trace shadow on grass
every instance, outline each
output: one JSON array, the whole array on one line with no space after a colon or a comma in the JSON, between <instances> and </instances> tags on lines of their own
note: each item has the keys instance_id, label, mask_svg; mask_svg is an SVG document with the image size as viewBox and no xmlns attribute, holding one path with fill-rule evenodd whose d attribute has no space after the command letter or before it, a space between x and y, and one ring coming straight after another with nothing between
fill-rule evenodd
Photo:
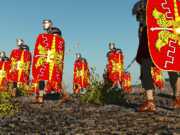
<instances>
[{"instance_id":1,"label":"shadow on grass","mask_svg":"<svg viewBox=\"0 0 180 135\"><path fill-rule=\"evenodd\" d=\"M61 94L55 93L51 94L46 94L44 97L45 100L60 100L61 98Z\"/></svg>"}]
</instances>

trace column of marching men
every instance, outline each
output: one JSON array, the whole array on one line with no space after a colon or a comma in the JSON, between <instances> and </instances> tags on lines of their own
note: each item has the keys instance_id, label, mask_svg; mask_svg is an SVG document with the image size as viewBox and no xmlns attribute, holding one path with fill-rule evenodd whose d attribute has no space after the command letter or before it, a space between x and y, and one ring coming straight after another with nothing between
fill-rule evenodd
<instances>
[{"instance_id":1,"label":"column of marching men","mask_svg":"<svg viewBox=\"0 0 180 135\"><path fill-rule=\"evenodd\" d=\"M5 52L2 51L0 54L0 79L1 77L0 86L1 90L2 90L7 86L9 82L13 85L12 86L11 92L14 97L16 95L16 91L17 87L18 87L23 84L28 84L29 82L29 78L31 62L31 54L29 50L29 48L24 42L22 39L17 39L17 49L13 49L10 55L10 58L7 57Z\"/></svg>"},{"instance_id":2,"label":"column of marching men","mask_svg":"<svg viewBox=\"0 0 180 135\"><path fill-rule=\"evenodd\" d=\"M17 39L17 44L18 48L13 50L10 56L10 59L6 57L5 52L1 52L0 59L1 57L0 66L0 74L1 76L0 81L0 85L3 90L3 86L7 86L7 83L12 83L12 95L15 96L18 87L22 85L28 85L30 81L29 79L30 73L31 61L33 61L32 66L32 72L33 78L32 83L32 88L35 94L36 94L36 98L37 102L42 103L44 94L53 92L52 90L56 92L64 95L64 100L68 99L68 96L66 92L62 90L62 79L64 63L64 52L65 48L64 41L61 31L57 28L53 26L52 20L43 20L43 28L45 32L39 35L36 42L34 51L34 55L32 59L32 57L28 47L22 39ZM131 77L130 73L124 70L124 57L121 49L116 48L114 43L109 43L109 51L107 54L107 67L106 65L108 79L112 82L112 87L122 87L127 93L131 92ZM73 92L77 94L81 92L81 90L86 89L90 84L90 73L87 60L78 53L74 64L73 91ZM160 84L163 82L159 78L155 84ZM160 75L159 71L154 74L155 78Z\"/></svg>"},{"instance_id":3,"label":"column of marching men","mask_svg":"<svg viewBox=\"0 0 180 135\"><path fill-rule=\"evenodd\" d=\"M59 28L53 26L52 20L43 20L42 24L44 31L44 33L39 34L37 38L34 51L34 55L33 58L28 46L22 39L17 39L17 48L12 50L9 59L3 51L0 54L0 87L2 91L11 83L11 92L12 96L16 96L17 88L26 85L31 85L31 89L35 94L35 101L42 104L44 95L52 92L59 93L63 95L63 101L68 100L68 94L62 88L62 80L64 64L64 60L65 42L62 36L62 34ZM107 66L106 66L108 73L108 79L112 82L113 86L111 87L121 87L128 92L132 91L131 90L131 78L130 73L124 71L124 59L123 54L121 50L116 48L114 43L109 43L109 51L107 55ZM88 88L90 84L90 73L88 63L86 59L82 57L80 53L76 53L76 59L74 63L73 84L73 92L78 95L83 90ZM32 74L33 78L34 79L30 80L30 70L32 64Z\"/></svg>"},{"instance_id":4,"label":"column of marching men","mask_svg":"<svg viewBox=\"0 0 180 135\"><path fill-rule=\"evenodd\" d=\"M52 20L44 20L42 24L44 32L38 35L37 40L35 46L34 53L33 57L32 57L28 47L22 39L17 39L17 48L12 50L10 58L6 57L5 51L0 53L0 89L3 90L8 86L6 85L11 84L11 89L12 96L16 96L17 88L23 85L31 85L32 90L35 95L35 102L39 103L43 103L44 97L46 94L54 92L63 95L62 103L66 101L70 98L64 89L63 91L62 84L62 80L64 65L64 60L65 42L62 36L62 34L59 28L53 26ZM147 44L148 44L146 31L146 27L143 22L140 22L140 26L139 35L140 42L138 52L136 59L141 66L141 78L142 85L146 92L148 100L141 106L140 105L139 111L156 111L154 103L152 91L156 86L161 90L164 86L164 80L161 72L157 67L150 65L151 61L148 50ZM105 69L107 76L108 81L112 82L112 87L117 87L122 88L125 92L130 93L132 89L131 86L131 82L132 78L129 72L125 71L124 66L124 57L123 53L121 49L116 48L114 43L109 43L109 51L107 54L107 64ZM90 72L87 60L82 57L80 53L76 53L76 59L74 65L73 87L73 91L75 94L79 94L90 86ZM31 80L29 79L30 75L30 68L32 64L32 73L33 79ZM144 16L144 10L137 10L137 16L141 15L141 11ZM179 99L174 106L179 107Z\"/></svg>"}]
</instances>

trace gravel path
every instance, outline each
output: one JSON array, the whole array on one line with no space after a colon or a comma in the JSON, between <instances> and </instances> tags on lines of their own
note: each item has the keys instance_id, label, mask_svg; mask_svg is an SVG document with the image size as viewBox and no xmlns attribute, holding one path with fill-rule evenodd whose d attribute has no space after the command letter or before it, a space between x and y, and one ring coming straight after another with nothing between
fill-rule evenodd
<instances>
[{"instance_id":1,"label":"gravel path","mask_svg":"<svg viewBox=\"0 0 180 135\"><path fill-rule=\"evenodd\" d=\"M16 98L14 102L20 104L20 111L14 116L10 117L0 118L0 135L22 135L26 134L29 135L112 135L139 135L144 134L161 135L180 135L180 110L163 109L165 108L160 105L163 104L164 106L164 102L171 102L171 100L167 100L163 98L157 98L157 102L159 105L158 109L156 113L139 113L135 111L138 104L142 101L139 95L133 95L129 97L129 105L125 106L107 105L102 106L86 104L81 104L78 99L73 99L67 103L60 105L59 101L53 101L51 100L45 101L45 103L41 105L31 103L31 98L23 97Z\"/></svg>"}]
</instances>

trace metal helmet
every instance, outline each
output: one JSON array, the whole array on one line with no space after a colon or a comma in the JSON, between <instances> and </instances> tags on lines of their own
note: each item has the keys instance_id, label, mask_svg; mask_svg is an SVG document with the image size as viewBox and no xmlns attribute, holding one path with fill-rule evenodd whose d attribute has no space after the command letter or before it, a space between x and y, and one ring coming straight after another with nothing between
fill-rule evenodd
<instances>
[{"instance_id":1,"label":"metal helmet","mask_svg":"<svg viewBox=\"0 0 180 135\"><path fill-rule=\"evenodd\" d=\"M109 46L110 51L111 50L115 49L115 43L111 43L110 41Z\"/></svg>"},{"instance_id":2,"label":"metal helmet","mask_svg":"<svg viewBox=\"0 0 180 135\"><path fill-rule=\"evenodd\" d=\"M50 19L45 19L44 21L43 19L42 25L44 30L47 30L52 27L53 23Z\"/></svg>"},{"instance_id":3,"label":"metal helmet","mask_svg":"<svg viewBox=\"0 0 180 135\"><path fill-rule=\"evenodd\" d=\"M6 53L3 51L1 51L0 54L0 58L2 58L6 56Z\"/></svg>"},{"instance_id":4,"label":"metal helmet","mask_svg":"<svg viewBox=\"0 0 180 135\"><path fill-rule=\"evenodd\" d=\"M146 22L146 7L147 1L145 0L140 0L136 3L135 4L132 10L132 14L136 16L136 20L142 24L144 24L145 26Z\"/></svg>"},{"instance_id":5,"label":"metal helmet","mask_svg":"<svg viewBox=\"0 0 180 135\"><path fill-rule=\"evenodd\" d=\"M26 43L24 41L23 39L16 39L16 43L18 47L19 46Z\"/></svg>"},{"instance_id":6,"label":"metal helmet","mask_svg":"<svg viewBox=\"0 0 180 135\"><path fill-rule=\"evenodd\" d=\"M76 53L76 59L78 59L82 58L82 57L81 53Z\"/></svg>"}]
</instances>

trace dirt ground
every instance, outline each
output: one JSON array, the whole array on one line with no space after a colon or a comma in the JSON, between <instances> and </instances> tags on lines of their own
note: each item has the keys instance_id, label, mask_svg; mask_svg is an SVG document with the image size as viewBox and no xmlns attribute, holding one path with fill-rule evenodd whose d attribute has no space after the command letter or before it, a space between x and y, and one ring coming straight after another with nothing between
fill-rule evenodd
<instances>
[{"instance_id":1,"label":"dirt ground","mask_svg":"<svg viewBox=\"0 0 180 135\"><path fill-rule=\"evenodd\" d=\"M46 100L44 104L41 105L32 103L32 97L19 97L13 100L17 104L19 104L20 108L19 112L13 116L0 118L0 135L19 135L23 134L32 135L112 135L137 135L145 134L160 135L180 135L180 110L172 110L171 107L172 100L170 98L161 96L157 96L156 100L158 107L157 112L153 113L140 113L135 111L137 107L143 100L142 94L133 94L128 97L128 104L120 106L114 105L103 105L103 106L88 104L81 104L77 98L70 98L72 100L62 105L60 104L59 100Z\"/></svg>"}]
</instances>

